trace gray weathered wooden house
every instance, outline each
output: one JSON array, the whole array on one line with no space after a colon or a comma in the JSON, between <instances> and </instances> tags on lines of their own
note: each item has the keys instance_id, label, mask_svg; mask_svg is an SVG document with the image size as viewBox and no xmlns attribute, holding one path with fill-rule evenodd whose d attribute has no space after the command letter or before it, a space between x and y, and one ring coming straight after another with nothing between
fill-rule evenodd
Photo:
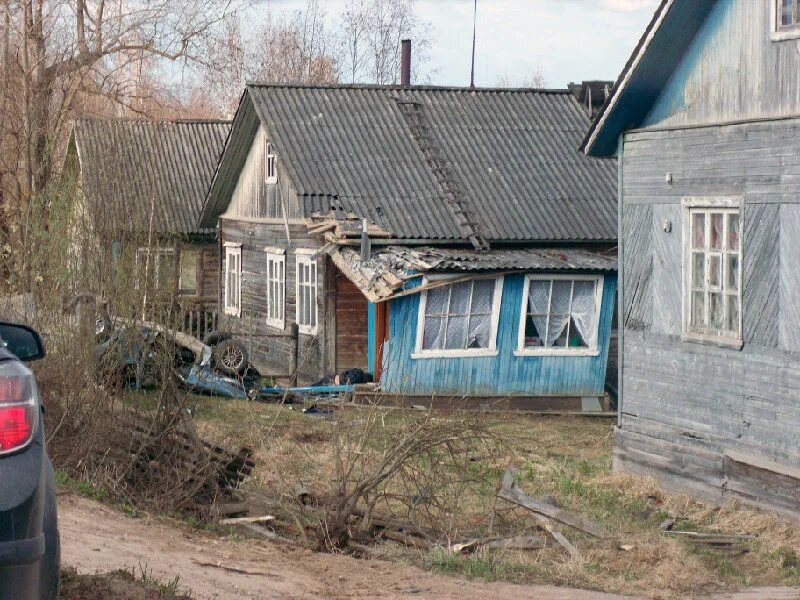
<instances>
[{"instance_id":1,"label":"gray weathered wooden house","mask_svg":"<svg viewBox=\"0 0 800 600\"><path fill-rule=\"evenodd\" d=\"M86 261L96 261L102 273L110 273L113 264L126 255L132 259L124 268L133 268L129 285L141 286L147 270L147 284L174 294L195 319L213 319L216 312L218 289L219 257L215 229L197 227L204 200L230 129L229 122L209 121L152 121L139 119L83 118L75 122L67 154L66 169L68 176L73 175L78 191L80 220L76 236L76 248ZM191 330L201 334L206 325L199 329L197 321Z\"/></svg>"},{"instance_id":2,"label":"gray weathered wooden house","mask_svg":"<svg viewBox=\"0 0 800 600\"><path fill-rule=\"evenodd\" d=\"M616 168L612 162L583 157L575 151L590 125L589 112L569 90L500 90L418 87L250 85L245 91L198 226L218 229L223 254L221 300L228 318L227 327L247 341L252 362L264 375L291 376L296 369L305 382L354 367L373 372L385 392L407 396L526 397L546 407L598 406L602 399L616 285Z\"/></svg>"},{"instance_id":3,"label":"gray weathered wooden house","mask_svg":"<svg viewBox=\"0 0 800 600\"><path fill-rule=\"evenodd\" d=\"M621 294L621 404L614 456L617 469L655 474L667 487L719 501L737 499L798 517L800 511L800 353L796 340L800 337L800 61L800 7L797 0L663 0L583 145L588 156L619 158Z\"/></svg>"}]
</instances>

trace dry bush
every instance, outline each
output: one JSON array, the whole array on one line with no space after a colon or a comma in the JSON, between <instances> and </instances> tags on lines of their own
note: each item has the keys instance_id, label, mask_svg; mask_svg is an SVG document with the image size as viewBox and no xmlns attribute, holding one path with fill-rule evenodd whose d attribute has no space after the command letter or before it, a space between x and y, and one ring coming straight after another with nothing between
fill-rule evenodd
<instances>
[{"instance_id":1,"label":"dry bush","mask_svg":"<svg viewBox=\"0 0 800 600\"><path fill-rule=\"evenodd\" d=\"M370 537L376 515L401 519L421 528L433 528L449 539L455 538L463 525L459 520L458 505L472 481L470 473L471 459L477 454L492 453L500 444L480 415L452 410L408 411L390 410L376 406L363 409L338 410L329 441L331 456L331 474L325 489L316 490L322 502L317 524L320 546L329 549L342 548L353 538L363 540Z\"/></svg>"}]
</instances>

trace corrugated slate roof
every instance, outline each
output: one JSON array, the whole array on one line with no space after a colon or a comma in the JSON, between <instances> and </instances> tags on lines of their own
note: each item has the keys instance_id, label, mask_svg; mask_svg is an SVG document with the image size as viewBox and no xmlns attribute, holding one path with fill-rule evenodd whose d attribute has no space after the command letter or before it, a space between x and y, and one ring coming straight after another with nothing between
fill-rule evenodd
<instances>
[{"instance_id":1,"label":"corrugated slate roof","mask_svg":"<svg viewBox=\"0 0 800 600\"><path fill-rule=\"evenodd\" d=\"M202 208L230 129L230 123L215 121L149 121L137 119L81 118L74 124L74 135L80 160L83 191L100 229L113 227L118 230L143 231L148 229L150 208L154 207L153 220L153 233L180 234L210 233L215 230L198 228Z\"/></svg>"},{"instance_id":2,"label":"corrugated slate roof","mask_svg":"<svg viewBox=\"0 0 800 600\"><path fill-rule=\"evenodd\" d=\"M614 272L618 269L616 251L593 251L576 247L554 248L494 249L487 252L448 247L427 247L387 246L375 250L367 261L362 261L359 249L345 246L336 246L329 249L328 253L339 269L372 301L382 301L404 292L406 282L422 274L435 273L462 273L466 277L489 272L568 272L601 273Z\"/></svg>"},{"instance_id":3,"label":"corrugated slate roof","mask_svg":"<svg viewBox=\"0 0 800 600\"><path fill-rule=\"evenodd\" d=\"M483 237L492 240L616 240L617 175L615 163L584 157L576 151L589 127L591 119L568 90L514 90L412 87L267 85L249 84L242 106L244 112L252 103L300 197L305 216L337 208L367 218L402 238L466 240L461 219L443 197L442 177L453 180ZM225 209L226 185L214 185L203 217L206 226ZM418 105L425 126L420 134L404 111L403 103ZM423 145L435 148L446 166L444 176L424 150ZM229 146L250 141L232 136ZM430 143L421 145L421 135Z\"/></svg>"}]
</instances>

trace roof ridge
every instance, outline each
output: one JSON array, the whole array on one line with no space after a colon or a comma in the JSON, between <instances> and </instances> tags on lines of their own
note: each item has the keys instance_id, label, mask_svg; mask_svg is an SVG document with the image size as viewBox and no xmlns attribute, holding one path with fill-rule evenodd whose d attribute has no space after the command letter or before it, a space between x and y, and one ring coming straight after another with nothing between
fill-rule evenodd
<instances>
[{"instance_id":1,"label":"roof ridge","mask_svg":"<svg viewBox=\"0 0 800 600\"><path fill-rule=\"evenodd\" d=\"M354 84L333 83L329 84L317 84L297 82L282 82L248 81L246 87L256 87L296 89L329 89L356 90L417 91L444 91L474 93L519 93L542 94L572 94L573 92L567 88L533 88L519 87L515 88L493 87L466 87L452 86L418 85L404 86L400 85Z\"/></svg>"},{"instance_id":2,"label":"roof ridge","mask_svg":"<svg viewBox=\"0 0 800 600\"><path fill-rule=\"evenodd\" d=\"M118 117L99 115L81 115L75 119L75 122L88 121L121 122L126 122L148 124L171 124L182 125L187 124L225 124L230 125L233 120L223 119L204 119L200 118L196 119L192 118L178 119L152 119L144 117Z\"/></svg>"}]
</instances>

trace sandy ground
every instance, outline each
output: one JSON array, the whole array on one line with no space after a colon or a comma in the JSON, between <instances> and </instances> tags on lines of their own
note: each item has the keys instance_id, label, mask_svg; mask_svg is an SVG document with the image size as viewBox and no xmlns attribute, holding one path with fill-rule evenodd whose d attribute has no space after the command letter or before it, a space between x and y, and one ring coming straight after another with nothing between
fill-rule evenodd
<instances>
[{"instance_id":1,"label":"sandy ground","mask_svg":"<svg viewBox=\"0 0 800 600\"><path fill-rule=\"evenodd\" d=\"M90 574L125 568L146 569L167 582L180 575L180 585L199 599L368 599L444 599L475 600L488 598L508 600L612 600L620 596L545 586L522 586L503 583L481 583L432 574L414 567L393 563L316 553L294 547L253 540L219 539L210 535L151 518L133 519L94 501L70 495L60 495L59 500L59 523L61 532L63 565ZM755 600L782 599L800 599L800 591L782 589L751 590L743 595L725 595L718 598Z\"/></svg>"}]
</instances>

